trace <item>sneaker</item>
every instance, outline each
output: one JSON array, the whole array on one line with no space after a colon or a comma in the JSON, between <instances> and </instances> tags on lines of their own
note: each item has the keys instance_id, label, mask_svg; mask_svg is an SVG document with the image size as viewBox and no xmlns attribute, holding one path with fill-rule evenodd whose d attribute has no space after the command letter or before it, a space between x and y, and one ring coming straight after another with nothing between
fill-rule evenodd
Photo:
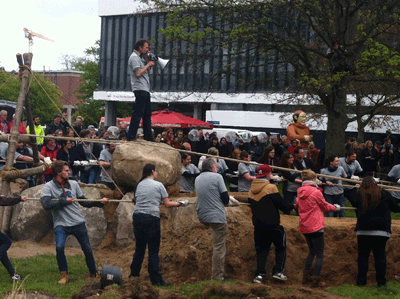
<instances>
[{"instance_id":1,"label":"sneaker","mask_svg":"<svg viewBox=\"0 0 400 299\"><path fill-rule=\"evenodd\" d=\"M282 281L286 281L287 279L287 277L282 273L275 273L272 277L275 279Z\"/></svg>"},{"instance_id":2,"label":"sneaker","mask_svg":"<svg viewBox=\"0 0 400 299\"><path fill-rule=\"evenodd\" d=\"M23 280L23 277L17 273L15 273L12 277L11 279L14 281L18 281Z\"/></svg>"},{"instance_id":3,"label":"sneaker","mask_svg":"<svg viewBox=\"0 0 400 299\"><path fill-rule=\"evenodd\" d=\"M171 283L163 281L158 283L153 284L153 286L162 286L166 287L171 286Z\"/></svg>"},{"instance_id":4,"label":"sneaker","mask_svg":"<svg viewBox=\"0 0 400 299\"><path fill-rule=\"evenodd\" d=\"M256 276L253 281L255 283L262 283L264 276L263 274L260 274Z\"/></svg>"}]
</instances>

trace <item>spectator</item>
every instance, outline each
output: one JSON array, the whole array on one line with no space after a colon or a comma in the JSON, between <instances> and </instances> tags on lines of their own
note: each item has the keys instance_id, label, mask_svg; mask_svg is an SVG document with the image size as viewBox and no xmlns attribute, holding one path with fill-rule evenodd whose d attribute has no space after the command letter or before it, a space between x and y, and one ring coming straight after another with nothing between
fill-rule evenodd
<instances>
[{"instance_id":1,"label":"spectator","mask_svg":"<svg viewBox=\"0 0 400 299\"><path fill-rule=\"evenodd\" d=\"M320 152L315 146L314 142L310 141L309 144L307 153L307 157L309 160L310 158L313 163L316 170L318 170L317 168L318 164L318 160L319 152Z\"/></svg>"},{"instance_id":2,"label":"spectator","mask_svg":"<svg viewBox=\"0 0 400 299\"><path fill-rule=\"evenodd\" d=\"M203 153L207 153L208 149L208 145L203 134L203 130L199 129L201 130L198 130L199 134L199 141L198 139L195 149L196 147L196 152Z\"/></svg>"},{"instance_id":3,"label":"spectator","mask_svg":"<svg viewBox=\"0 0 400 299\"><path fill-rule=\"evenodd\" d=\"M373 176L377 171L377 165L379 156L379 152L377 150L374 146L373 141L369 140L365 142L366 146L362 152L361 155L361 164L364 171L366 175L370 175ZM400 154L399 156L399 164L400 162Z\"/></svg>"},{"instance_id":4,"label":"spectator","mask_svg":"<svg viewBox=\"0 0 400 299\"><path fill-rule=\"evenodd\" d=\"M248 146L244 143L243 139L239 138L238 141L237 146L236 148L242 151L245 151L247 147Z\"/></svg>"},{"instance_id":5,"label":"spectator","mask_svg":"<svg viewBox=\"0 0 400 299\"><path fill-rule=\"evenodd\" d=\"M93 125L89 125L87 129L89 130L89 138L91 139L95 139L97 138L95 128Z\"/></svg>"},{"instance_id":6,"label":"spectator","mask_svg":"<svg viewBox=\"0 0 400 299\"><path fill-rule=\"evenodd\" d=\"M294 165L295 169L300 170L312 169L315 173L315 167L311 159L305 158L304 155L305 157L304 149L300 146L299 146L294 149L294 156L295 158L293 164L294 162Z\"/></svg>"},{"instance_id":7,"label":"spectator","mask_svg":"<svg viewBox=\"0 0 400 299\"><path fill-rule=\"evenodd\" d=\"M220 159L216 158L216 160L218 164L218 173L225 177L225 174L228 170L228 168L224 159ZM213 147L212 147L208 149L208 154L211 155L219 156L219 152L217 148ZM199 160L199 164L198 165L199 169L202 169L202 164L203 162L206 158L206 156L201 156Z\"/></svg>"},{"instance_id":8,"label":"spectator","mask_svg":"<svg viewBox=\"0 0 400 299\"><path fill-rule=\"evenodd\" d=\"M282 157L284 153L284 149L282 145L280 145L280 142L278 138L273 138L272 141L272 145L275 149L275 156L279 158L280 160L281 158Z\"/></svg>"},{"instance_id":9,"label":"spectator","mask_svg":"<svg viewBox=\"0 0 400 299\"><path fill-rule=\"evenodd\" d=\"M292 153L293 156L294 154L294 149L299 146L300 143L298 139L292 139L291 144L288 148L288 151Z\"/></svg>"},{"instance_id":10,"label":"spectator","mask_svg":"<svg viewBox=\"0 0 400 299\"><path fill-rule=\"evenodd\" d=\"M182 165L182 171L181 176L177 183L180 187L180 192L183 193L193 193L194 191L194 181L196 177L200 174L200 171L195 165L191 164L191 157L190 155L185 153L181 153Z\"/></svg>"},{"instance_id":11,"label":"spectator","mask_svg":"<svg viewBox=\"0 0 400 299\"><path fill-rule=\"evenodd\" d=\"M355 140L356 142L356 138L352 137L348 137L347 139L347 143L345 145L345 150L347 151L352 148L352 145Z\"/></svg>"},{"instance_id":12,"label":"spectator","mask_svg":"<svg viewBox=\"0 0 400 299\"><path fill-rule=\"evenodd\" d=\"M227 166L229 170L226 174L229 180L229 190L232 192L238 192L238 174L237 176L239 162L233 161L229 161ZM232 153L232 158L237 160L241 160L240 156L241 152L239 149L235 149Z\"/></svg>"},{"instance_id":13,"label":"spectator","mask_svg":"<svg viewBox=\"0 0 400 299\"><path fill-rule=\"evenodd\" d=\"M256 179L255 175L255 171L256 167L253 165L241 162L238 166L238 191L241 192L248 192L251 188L252 181ZM248 153L245 151L241 151L240 156L241 160L246 161L250 161L250 157Z\"/></svg>"},{"instance_id":14,"label":"spectator","mask_svg":"<svg viewBox=\"0 0 400 299\"><path fill-rule=\"evenodd\" d=\"M25 126L21 120L19 131L20 134L27 134L27 131ZM15 116L15 115L14 113L13 118L13 119L10 124L10 132L13 125Z\"/></svg>"},{"instance_id":15,"label":"spectator","mask_svg":"<svg viewBox=\"0 0 400 299\"><path fill-rule=\"evenodd\" d=\"M56 158L58 160L64 161L70 163L71 165L71 159L70 150L72 147L72 141L63 139L65 140L60 140L60 148L57 153ZM70 174L70 178L68 179L72 179L76 180L76 177L73 176L72 171Z\"/></svg>"},{"instance_id":16,"label":"spectator","mask_svg":"<svg viewBox=\"0 0 400 299\"><path fill-rule=\"evenodd\" d=\"M43 128L40 124L40 117L38 116L34 116L33 119L34 127L35 131L33 134L41 136L45 136L45 133ZM44 138L40 137L36 137L37 143L40 149L44 142ZM27 132L29 135L30 133L30 129L28 125Z\"/></svg>"},{"instance_id":17,"label":"spectator","mask_svg":"<svg viewBox=\"0 0 400 299\"><path fill-rule=\"evenodd\" d=\"M300 188L303 181L300 178L300 173L293 171L281 171L280 173L286 180L283 185L282 189L284 197L284 202L288 205L296 203L297 191ZM286 168L296 170L294 164L294 158L293 154L289 152L285 152L282 157L280 166ZM284 211L284 214L289 215L291 210L286 210L288 211Z\"/></svg>"},{"instance_id":18,"label":"spectator","mask_svg":"<svg viewBox=\"0 0 400 299\"><path fill-rule=\"evenodd\" d=\"M80 135L79 134L83 128L82 124L84 119L83 118L82 116L77 116L76 119L75 126L73 127L76 132L78 135L75 137L77 137Z\"/></svg>"},{"instance_id":19,"label":"spectator","mask_svg":"<svg viewBox=\"0 0 400 299\"><path fill-rule=\"evenodd\" d=\"M4 162L0 162L0 170L3 170L5 165L5 159L6 161L8 151L9 143L7 142L0 142L0 157ZM24 161L27 162L33 162L33 158L29 156L23 155L22 155L16 151L14 155L14 160Z\"/></svg>"},{"instance_id":20,"label":"spectator","mask_svg":"<svg viewBox=\"0 0 400 299\"><path fill-rule=\"evenodd\" d=\"M60 122L63 126L65 129L66 130L70 128L71 127L68 121L68 118L67 111L63 110L61 114L61 122Z\"/></svg>"},{"instance_id":21,"label":"spectator","mask_svg":"<svg viewBox=\"0 0 400 299\"><path fill-rule=\"evenodd\" d=\"M393 166L394 156L394 147L391 143L391 139L389 138L385 138L384 142L385 142L382 146L380 150L380 163L379 161L380 169L380 177L382 180L386 178L386 176L392 167Z\"/></svg>"},{"instance_id":22,"label":"spectator","mask_svg":"<svg viewBox=\"0 0 400 299\"><path fill-rule=\"evenodd\" d=\"M63 135L64 132L61 130L57 130L53 135L56 137L63 137L64 133ZM62 139L56 139L56 144L59 145L60 145L60 143Z\"/></svg>"},{"instance_id":23,"label":"spectator","mask_svg":"<svg viewBox=\"0 0 400 299\"><path fill-rule=\"evenodd\" d=\"M259 141L257 136L252 136L252 139L248 145L247 148L248 153L251 155L251 160L253 161L257 161L261 156L263 152L263 149L261 144Z\"/></svg>"},{"instance_id":24,"label":"spectator","mask_svg":"<svg viewBox=\"0 0 400 299\"><path fill-rule=\"evenodd\" d=\"M20 154L18 161L22 160L24 162L33 162L33 152L31 148L27 147L24 143L20 142L17 145L16 149L16 153ZM33 165L30 163L18 163L18 162L13 165L17 169L27 169L32 167ZM30 176L25 178L28 182L29 183L29 187L33 187L36 185L36 181L35 176ZM39 159L44 159L44 158L40 153L39 155ZM23 160L20 158L25 157Z\"/></svg>"},{"instance_id":25,"label":"spectator","mask_svg":"<svg viewBox=\"0 0 400 299\"><path fill-rule=\"evenodd\" d=\"M75 137L75 134L72 128L68 128L67 130L66 137ZM73 148L76 144L76 143L74 140L70 142L72 142L72 146Z\"/></svg>"},{"instance_id":26,"label":"spectator","mask_svg":"<svg viewBox=\"0 0 400 299\"><path fill-rule=\"evenodd\" d=\"M323 178L320 180L326 181L328 186L324 186L324 195L327 202L331 204L337 204L341 207L345 207L345 200L343 187L337 185L342 185L340 178L347 178L347 175L343 167L339 165L340 162L338 157L334 155L328 156L327 166L321 170L321 174L323 174L339 178L337 179L327 179ZM339 210L339 217L345 217L345 210ZM334 212L329 212L327 217L334 217Z\"/></svg>"},{"instance_id":27,"label":"spectator","mask_svg":"<svg viewBox=\"0 0 400 299\"><path fill-rule=\"evenodd\" d=\"M283 152L284 152L288 151L290 146L291 146L291 144L287 138L286 138L283 140L282 141Z\"/></svg>"},{"instance_id":28,"label":"spectator","mask_svg":"<svg viewBox=\"0 0 400 299\"><path fill-rule=\"evenodd\" d=\"M155 139L155 142L161 142L162 136L161 134L158 134Z\"/></svg>"},{"instance_id":29,"label":"spectator","mask_svg":"<svg viewBox=\"0 0 400 299\"><path fill-rule=\"evenodd\" d=\"M107 144L105 149L101 151L99 160L99 164L101 167L102 165L105 170L101 169L100 182L108 187L112 190L114 190L117 188L111 179L111 166L112 156L116 148L116 144Z\"/></svg>"},{"instance_id":30,"label":"spectator","mask_svg":"<svg viewBox=\"0 0 400 299\"><path fill-rule=\"evenodd\" d=\"M381 142L380 141L376 141L374 145L374 147L378 150L376 151L380 152L381 144Z\"/></svg>"},{"instance_id":31,"label":"spectator","mask_svg":"<svg viewBox=\"0 0 400 299\"><path fill-rule=\"evenodd\" d=\"M265 164L275 166L279 166L279 158L275 156L275 148L272 146L266 146L263 153L263 155L256 161L261 164Z\"/></svg>"},{"instance_id":32,"label":"spectator","mask_svg":"<svg viewBox=\"0 0 400 299\"><path fill-rule=\"evenodd\" d=\"M220 156L225 157L231 157L231 156L233 149L233 145L228 143L225 137L221 137L219 147L219 152Z\"/></svg>"},{"instance_id":33,"label":"spectator","mask_svg":"<svg viewBox=\"0 0 400 299\"><path fill-rule=\"evenodd\" d=\"M61 123L61 116L58 114L54 114L52 122L46 126L46 130L45 131L46 135L50 135L55 133L58 130L62 130L65 134L65 129L63 125Z\"/></svg>"},{"instance_id":34,"label":"spectator","mask_svg":"<svg viewBox=\"0 0 400 299\"><path fill-rule=\"evenodd\" d=\"M191 157L191 163L195 165L197 167L198 167L199 159L198 161L198 156L195 154L189 154ZM181 147L181 149L188 151L190 151L191 153L192 149L191 144L188 142L184 142Z\"/></svg>"},{"instance_id":35,"label":"spectator","mask_svg":"<svg viewBox=\"0 0 400 299\"><path fill-rule=\"evenodd\" d=\"M210 137L209 149L210 148L212 148L213 147L219 150L219 144L218 139L217 137L213 135L214 136Z\"/></svg>"},{"instance_id":36,"label":"spectator","mask_svg":"<svg viewBox=\"0 0 400 299\"><path fill-rule=\"evenodd\" d=\"M51 161L55 161L57 156L58 150L61 148L56 143L55 139L51 138L52 139L46 139L46 145L42 147L41 151L41 155L45 157L50 157ZM44 172L45 182L50 182L53 178L53 174L52 169L48 169L48 170Z\"/></svg>"},{"instance_id":37,"label":"spectator","mask_svg":"<svg viewBox=\"0 0 400 299\"><path fill-rule=\"evenodd\" d=\"M1 110L0 113L0 125L1 125L0 129L4 134L8 134L10 132L11 128L10 123L7 119L8 113L6 110Z\"/></svg>"}]
</instances>

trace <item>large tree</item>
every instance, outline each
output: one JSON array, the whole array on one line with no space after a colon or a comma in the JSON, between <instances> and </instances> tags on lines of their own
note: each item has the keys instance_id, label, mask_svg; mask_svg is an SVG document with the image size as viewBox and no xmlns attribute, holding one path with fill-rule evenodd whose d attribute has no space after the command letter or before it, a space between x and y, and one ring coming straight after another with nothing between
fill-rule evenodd
<instances>
[{"instance_id":1,"label":"large tree","mask_svg":"<svg viewBox=\"0 0 400 299\"><path fill-rule=\"evenodd\" d=\"M273 71L282 68L294 68L294 78L287 78L295 82L288 91L304 94L317 95L317 103L322 104L328 117L326 153L342 154L346 127L350 121L360 119L368 112L363 109L353 118L348 115L349 111L348 95L357 92L362 95L386 93L388 99L396 92L400 76L399 69L400 58L398 53L399 15L400 1L386 0L379 1L341 0L300 0L290 1L284 0L264 1L242 0L204 0L200 1L184 0L175 1L163 0L146 1L149 6L168 13L167 21L169 26L161 31L178 48L185 49L185 58L197 64L200 58L203 64L216 53L222 53L224 57L222 65L209 64L212 74L225 74L230 77L236 77L236 81L245 87L265 78L261 76L250 77L240 71L251 66L256 68L263 64L273 63ZM265 57L253 63L249 56L254 58ZM239 63L233 61L235 57L241 57Z\"/></svg>"}]
</instances>

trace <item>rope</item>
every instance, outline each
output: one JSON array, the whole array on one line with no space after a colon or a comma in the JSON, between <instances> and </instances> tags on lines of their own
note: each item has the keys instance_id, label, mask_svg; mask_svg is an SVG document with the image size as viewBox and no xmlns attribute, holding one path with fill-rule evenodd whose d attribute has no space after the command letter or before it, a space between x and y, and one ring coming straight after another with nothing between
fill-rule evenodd
<instances>
[{"instance_id":1,"label":"rope","mask_svg":"<svg viewBox=\"0 0 400 299\"><path fill-rule=\"evenodd\" d=\"M214 158L241 163L258 166L263 165L263 164L251 161L238 160L233 158L223 157L209 154L201 153L179 149L171 147L167 149L175 151L182 153L194 154L200 156L212 157ZM115 144L120 144L128 142L135 142L140 145L144 145L143 141L131 141L111 140L89 139L85 139L73 137L49 136L45 136L44 138L60 139L73 140L88 140L88 142L100 143ZM283 171L287 171L300 173L303 171L299 170L270 165L269 166L273 169ZM392 191L400 191L400 187L389 186L378 184L378 186L384 189L389 189ZM357 184L361 183L361 181L344 178L339 179L343 181ZM322 177L330 179L338 179L338 177L327 175L321 174L317 174L318 177ZM150 146L157 147L159 143L153 142L146 142L146 146ZM38 137L38 136L43 138L43 136L38 135L26 134L27 136Z\"/></svg>"},{"instance_id":2,"label":"rope","mask_svg":"<svg viewBox=\"0 0 400 299\"><path fill-rule=\"evenodd\" d=\"M82 201L83 202L102 202L102 199L76 199L76 202ZM127 202L132 203L134 202L130 200L114 199L109 199L109 202ZM28 196L27 200L31 200L40 201L40 198L29 198ZM60 199L54 198L53 197L52 201L57 201Z\"/></svg>"}]
</instances>

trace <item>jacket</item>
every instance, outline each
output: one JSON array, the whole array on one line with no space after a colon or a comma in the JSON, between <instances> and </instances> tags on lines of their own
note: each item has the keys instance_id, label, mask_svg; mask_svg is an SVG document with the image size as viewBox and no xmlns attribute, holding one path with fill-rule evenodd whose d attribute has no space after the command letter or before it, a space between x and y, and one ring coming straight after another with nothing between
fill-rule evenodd
<instances>
[{"instance_id":1,"label":"jacket","mask_svg":"<svg viewBox=\"0 0 400 299\"><path fill-rule=\"evenodd\" d=\"M35 135L45 136L45 133L43 127L40 125L34 125L35 133ZM36 137L37 143L38 145L42 145L44 141L44 138L40 137ZM28 125L27 129L27 133L30 134L30 129Z\"/></svg>"},{"instance_id":2,"label":"jacket","mask_svg":"<svg viewBox=\"0 0 400 299\"><path fill-rule=\"evenodd\" d=\"M58 125L55 124L54 121L52 122L46 126L46 132L45 130L46 135L50 135L54 133L58 130L62 130L64 135L65 135L66 131L64 127L61 123Z\"/></svg>"},{"instance_id":3,"label":"jacket","mask_svg":"<svg viewBox=\"0 0 400 299\"><path fill-rule=\"evenodd\" d=\"M294 159L293 163L296 169L299 170L311 169L312 170L317 173L316 168L312 160L308 158L303 158L304 162L306 166L305 169L301 161L297 159Z\"/></svg>"},{"instance_id":4,"label":"jacket","mask_svg":"<svg viewBox=\"0 0 400 299\"><path fill-rule=\"evenodd\" d=\"M268 181L259 179L255 179L252 183L250 191L248 193L248 200L250 204L253 215L252 219L254 226L261 225L266 228L273 228L280 224L280 217L279 210L285 211L286 210L290 210L294 208L294 204L289 204L283 201L283 199L279 192L277 186L272 184Z\"/></svg>"},{"instance_id":5,"label":"jacket","mask_svg":"<svg viewBox=\"0 0 400 299\"><path fill-rule=\"evenodd\" d=\"M381 200L379 205L375 208L365 212L366 213L362 213L362 209L363 210L360 193L358 191L357 194L355 204L358 210L358 217L356 226L355 231L362 230L374 230L385 231L391 233L391 212L395 212L400 213L400 207L397 203L395 199L391 196L389 192L382 190L381 195Z\"/></svg>"},{"instance_id":6,"label":"jacket","mask_svg":"<svg viewBox=\"0 0 400 299\"><path fill-rule=\"evenodd\" d=\"M298 190L297 202L299 217L300 215L299 231L304 234L312 233L321 230L324 226L324 211L328 211L332 212L336 210L336 207L326 202L322 193L314 182L310 181L304 181L302 185Z\"/></svg>"}]
</instances>

